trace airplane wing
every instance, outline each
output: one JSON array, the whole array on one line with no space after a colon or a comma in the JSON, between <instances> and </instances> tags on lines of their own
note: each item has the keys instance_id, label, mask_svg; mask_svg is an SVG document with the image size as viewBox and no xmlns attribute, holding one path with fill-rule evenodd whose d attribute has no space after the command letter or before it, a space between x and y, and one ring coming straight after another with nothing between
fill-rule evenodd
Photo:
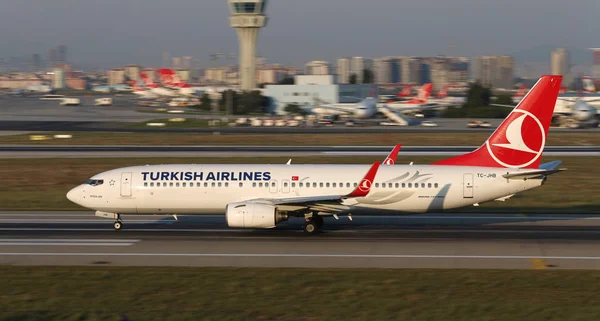
<instances>
[{"instance_id":1,"label":"airplane wing","mask_svg":"<svg viewBox=\"0 0 600 321\"><path fill-rule=\"evenodd\" d=\"M402 145L398 144L399 145L396 145L386 158L384 160L382 163L382 164L387 165L394 165L396 161L398 154Z\"/></svg>"},{"instance_id":2,"label":"airplane wing","mask_svg":"<svg viewBox=\"0 0 600 321\"><path fill-rule=\"evenodd\" d=\"M353 111L347 108L343 108L327 105L320 105L322 106L318 106L304 107L302 108L304 109L311 113L314 113L314 110L324 110L333 113L353 114Z\"/></svg>"},{"instance_id":3,"label":"airplane wing","mask_svg":"<svg viewBox=\"0 0 600 321\"><path fill-rule=\"evenodd\" d=\"M414 106L405 106L407 105L396 107L387 105L389 106L386 107L397 112L408 111L421 111L434 109L448 107L454 107L458 105L456 104L424 104L418 105L418 104Z\"/></svg>"},{"instance_id":4,"label":"airplane wing","mask_svg":"<svg viewBox=\"0 0 600 321\"><path fill-rule=\"evenodd\" d=\"M497 104L490 104L490 106L504 107L511 108L515 108L516 106L517 105L513 105Z\"/></svg>"},{"instance_id":5,"label":"airplane wing","mask_svg":"<svg viewBox=\"0 0 600 321\"><path fill-rule=\"evenodd\" d=\"M340 205L344 200L353 198L364 197L368 195L371 187L381 163L379 162L374 162L367 173L353 191L346 195L332 195L314 196L302 197L280 198L268 198L254 199L246 200L249 202L276 205L306 207L311 208L326 205Z\"/></svg>"}]
</instances>

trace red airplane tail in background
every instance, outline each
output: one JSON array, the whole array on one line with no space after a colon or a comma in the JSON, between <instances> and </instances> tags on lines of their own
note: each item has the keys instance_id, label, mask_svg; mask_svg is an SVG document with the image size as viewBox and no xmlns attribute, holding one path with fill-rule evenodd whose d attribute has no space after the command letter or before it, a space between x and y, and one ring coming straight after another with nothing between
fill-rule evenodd
<instances>
[{"instance_id":1,"label":"red airplane tail in background","mask_svg":"<svg viewBox=\"0 0 600 321\"><path fill-rule=\"evenodd\" d=\"M448 87L450 86L444 86L438 93L436 96L436 98L444 98L448 97Z\"/></svg>"},{"instance_id":2,"label":"red airplane tail in background","mask_svg":"<svg viewBox=\"0 0 600 321\"><path fill-rule=\"evenodd\" d=\"M407 86L403 86L402 90L396 95L397 98L401 98L410 97L412 93L412 86L410 85L405 85Z\"/></svg>"},{"instance_id":3,"label":"red airplane tail in background","mask_svg":"<svg viewBox=\"0 0 600 321\"><path fill-rule=\"evenodd\" d=\"M190 86L179 77L175 71L171 69L162 68L158 70L160 75L161 83L168 87L185 88L189 88Z\"/></svg>"},{"instance_id":4,"label":"red airplane tail in background","mask_svg":"<svg viewBox=\"0 0 600 321\"><path fill-rule=\"evenodd\" d=\"M520 98L524 97L527 92L527 88L524 86L520 86L518 90L513 96L513 98Z\"/></svg>"},{"instance_id":5,"label":"red airplane tail in background","mask_svg":"<svg viewBox=\"0 0 600 321\"><path fill-rule=\"evenodd\" d=\"M547 75L542 77L532 88L484 144L475 151L433 163L437 165L472 166L518 168L538 168L540 163L561 84L562 76Z\"/></svg>"},{"instance_id":6,"label":"red airplane tail in background","mask_svg":"<svg viewBox=\"0 0 600 321\"><path fill-rule=\"evenodd\" d=\"M425 83L421 88L418 93L416 97L405 103L409 104L426 104L430 98L433 87L434 86L430 83Z\"/></svg>"}]
</instances>

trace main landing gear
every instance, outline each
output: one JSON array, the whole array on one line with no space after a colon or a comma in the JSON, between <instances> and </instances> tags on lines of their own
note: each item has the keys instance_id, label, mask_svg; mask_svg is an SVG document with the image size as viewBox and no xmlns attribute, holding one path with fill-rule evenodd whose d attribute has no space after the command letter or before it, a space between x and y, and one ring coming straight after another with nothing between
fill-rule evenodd
<instances>
[{"instance_id":1,"label":"main landing gear","mask_svg":"<svg viewBox=\"0 0 600 321\"><path fill-rule=\"evenodd\" d=\"M323 217L316 215L312 215L314 216L306 217L306 221L304 227L304 232L308 234L316 234L320 233L322 228L324 224L324 220Z\"/></svg>"},{"instance_id":2,"label":"main landing gear","mask_svg":"<svg viewBox=\"0 0 600 321\"><path fill-rule=\"evenodd\" d=\"M117 213L115 222L113 224L113 228L116 230L121 230L123 228L123 224L122 222L119 213L118 215Z\"/></svg>"}]
</instances>

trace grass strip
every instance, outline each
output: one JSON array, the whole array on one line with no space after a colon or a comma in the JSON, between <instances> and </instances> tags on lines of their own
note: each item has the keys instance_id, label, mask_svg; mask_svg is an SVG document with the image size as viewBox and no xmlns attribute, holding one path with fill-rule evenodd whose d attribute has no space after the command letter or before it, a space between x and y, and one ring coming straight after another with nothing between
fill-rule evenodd
<instances>
[{"instance_id":1,"label":"grass strip","mask_svg":"<svg viewBox=\"0 0 600 321\"><path fill-rule=\"evenodd\" d=\"M159 164L235 164L239 163L274 164L285 164L289 158L277 157L258 158L145 158L135 159L131 158L85 159L0 159L0 177L2 177L2 187L0 191L0 210L78 210L82 208L67 200L65 196L70 189L84 182L93 175L107 170L134 165ZM505 202L492 202L483 204L479 207L472 207L455 210L461 212L551 213L600 213L600 200L597 196L598 181L596 176L589 174L597 171L597 158L569 157L564 159L563 167L568 169L568 171L550 176L545 185L517 195ZM298 157L293 159L293 164L369 164L382 158L380 157ZM441 157L401 157L396 164L407 164L411 162L418 164L427 164ZM556 159L547 157L544 162Z\"/></svg>"},{"instance_id":2,"label":"grass strip","mask_svg":"<svg viewBox=\"0 0 600 321\"><path fill-rule=\"evenodd\" d=\"M350 269L341 270L319 269L226 268L190 268L114 267L15 267L3 266L0 272L0 320L120 320L124 314L131 320L282 320L412 320L506 320L553 321L600 320L600 297L596 293L600 286L600 271L527 271L505 270L428 270Z\"/></svg>"}]
</instances>

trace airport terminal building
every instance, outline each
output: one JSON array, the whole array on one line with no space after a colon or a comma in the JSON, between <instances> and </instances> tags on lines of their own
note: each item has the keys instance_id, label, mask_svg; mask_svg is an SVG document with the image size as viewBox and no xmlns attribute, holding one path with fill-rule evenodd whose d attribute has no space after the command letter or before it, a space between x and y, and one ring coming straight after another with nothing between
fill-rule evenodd
<instances>
[{"instance_id":1,"label":"airport terminal building","mask_svg":"<svg viewBox=\"0 0 600 321\"><path fill-rule=\"evenodd\" d=\"M334 75L300 75L295 77L295 85L267 85L263 94L271 99L271 110L277 113L282 113L288 104L296 104L300 106L312 106L329 104L348 103L355 103L368 97L378 97L378 86L374 84L338 84Z\"/></svg>"}]
</instances>

